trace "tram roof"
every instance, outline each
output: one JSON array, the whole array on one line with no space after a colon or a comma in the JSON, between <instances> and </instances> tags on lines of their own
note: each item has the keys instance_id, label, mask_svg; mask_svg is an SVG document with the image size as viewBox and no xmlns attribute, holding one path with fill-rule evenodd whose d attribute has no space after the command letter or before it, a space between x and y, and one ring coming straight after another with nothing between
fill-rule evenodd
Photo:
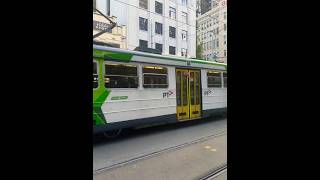
<instances>
[{"instance_id":1,"label":"tram roof","mask_svg":"<svg viewBox=\"0 0 320 180\"><path fill-rule=\"evenodd\" d=\"M181 57L166 55L161 55L143 52L137 51L127 50L118 48L102 46L98 45L93 45L93 57L98 58L104 58L106 54L108 56L109 54L102 53L105 52L113 52L112 56L116 58L118 58L122 60L126 60L130 61L133 55L146 57L160 59L165 59L165 60L189 62L198 64L202 64L218 66L223 66L226 70L227 65L228 64L209 61L201 60L197 59L193 59Z\"/></svg>"}]
</instances>

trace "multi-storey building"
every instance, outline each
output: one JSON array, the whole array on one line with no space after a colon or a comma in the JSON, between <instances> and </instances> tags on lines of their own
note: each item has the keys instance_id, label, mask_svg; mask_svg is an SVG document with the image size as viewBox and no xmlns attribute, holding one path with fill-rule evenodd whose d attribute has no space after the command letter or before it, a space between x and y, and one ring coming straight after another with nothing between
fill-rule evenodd
<instances>
[{"instance_id":1,"label":"multi-storey building","mask_svg":"<svg viewBox=\"0 0 320 180\"><path fill-rule=\"evenodd\" d=\"M111 30L103 34L96 38L95 37L95 41L102 43L108 44L110 46L126 49L127 48L126 37L126 27L124 26L116 26ZM95 12L93 14L93 35L94 35L106 29L111 26L109 21L101 15ZM116 21L116 17L109 17L111 20L115 22Z\"/></svg>"},{"instance_id":2,"label":"multi-storey building","mask_svg":"<svg viewBox=\"0 0 320 180\"><path fill-rule=\"evenodd\" d=\"M197 33L198 43L202 45L202 53L203 59L227 63L227 0L212 0L212 9L198 17L197 20Z\"/></svg>"},{"instance_id":3,"label":"multi-storey building","mask_svg":"<svg viewBox=\"0 0 320 180\"><path fill-rule=\"evenodd\" d=\"M132 0L128 1L122 0L96 0L96 5L99 10L105 14L111 16L117 16L117 23L121 25L126 25L127 29L127 49L133 50L139 47L139 49L157 49L162 55L170 55L185 56L190 58L194 58L196 54L196 0Z\"/></svg>"}]
</instances>

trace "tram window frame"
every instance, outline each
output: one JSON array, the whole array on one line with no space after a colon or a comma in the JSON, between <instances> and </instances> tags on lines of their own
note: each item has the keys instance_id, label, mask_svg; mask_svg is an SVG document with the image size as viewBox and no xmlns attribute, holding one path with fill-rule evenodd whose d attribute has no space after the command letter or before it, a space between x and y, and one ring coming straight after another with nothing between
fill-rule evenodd
<instances>
[{"instance_id":1,"label":"tram window frame","mask_svg":"<svg viewBox=\"0 0 320 180\"><path fill-rule=\"evenodd\" d=\"M104 63L104 84L105 88L118 89L138 89L139 87L139 68L137 64L133 64L119 63ZM136 71L136 73L135 75L117 74L107 74L111 72L107 70L106 71L106 66L112 66L112 65L116 66L120 66L135 67ZM122 87L124 86L119 87L111 86L110 87L110 83L106 83L106 79L109 78L109 81L111 81L110 76L116 77L124 77L129 78L127 79L125 80L128 81L123 83L123 84L127 84L129 86ZM133 80L135 86L131 87L129 85L129 81L128 83L129 79L130 78L134 78L134 82ZM125 71L121 71L121 73L126 73L130 72L127 70L123 70ZM121 82L121 78L120 79L119 81ZM120 82L119 84L121 84ZM109 86L107 86L108 84Z\"/></svg>"},{"instance_id":2,"label":"tram window frame","mask_svg":"<svg viewBox=\"0 0 320 180\"><path fill-rule=\"evenodd\" d=\"M208 70L207 73L207 87L210 88L220 88L224 87L222 85L222 72L217 70ZM209 84L209 78L216 78L219 77L220 82L218 83L213 84ZM219 74L219 76L215 76L209 75L209 73L213 73L214 72L216 74L220 73Z\"/></svg>"},{"instance_id":3,"label":"tram window frame","mask_svg":"<svg viewBox=\"0 0 320 180\"><path fill-rule=\"evenodd\" d=\"M223 87L226 88L227 88L227 83L224 82L228 82L227 81L227 72L223 72ZM225 81L225 80L226 80L226 81Z\"/></svg>"},{"instance_id":4,"label":"tram window frame","mask_svg":"<svg viewBox=\"0 0 320 180\"><path fill-rule=\"evenodd\" d=\"M143 65L142 68L142 87L146 89L168 89L169 85L168 74L168 68L163 66L146 65ZM166 83L164 84L145 84L145 77L148 77L149 74L149 78L153 76L165 76L165 79ZM146 67L150 67L157 68L165 69L166 73L151 73L149 72L145 73L145 69ZM153 68L148 68L151 69Z\"/></svg>"},{"instance_id":5,"label":"tram window frame","mask_svg":"<svg viewBox=\"0 0 320 180\"><path fill-rule=\"evenodd\" d=\"M100 83L99 82L99 65L98 61L94 60L93 61L93 65L96 65L96 69L97 81L97 86L96 88L93 84L93 88L94 90L99 88ZM94 73L94 69L93 72L93 77L95 74Z\"/></svg>"}]
</instances>

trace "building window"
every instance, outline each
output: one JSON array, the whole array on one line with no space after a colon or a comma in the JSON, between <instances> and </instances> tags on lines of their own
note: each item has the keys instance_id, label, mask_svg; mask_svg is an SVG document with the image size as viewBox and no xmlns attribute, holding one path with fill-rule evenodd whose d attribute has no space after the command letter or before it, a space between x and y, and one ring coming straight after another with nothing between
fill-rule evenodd
<instances>
[{"instance_id":1,"label":"building window","mask_svg":"<svg viewBox=\"0 0 320 180\"><path fill-rule=\"evenodd\" d=\"M148 19L147 19L140 17L139 18L139 26L140 30L148 31Z\"/></svg>"},{"instance_id":2,"label":"building window","mask_svg":"<svg viewBox=\"0 0 320 180\"><path fill-rule=\"evenodd\" d=\"M187 24L188 22L188 17L187 19L188 14L186 12L182 12L182 22L183 22Z\"/></svg>"},{"instance_id":3,"label":"building window","mask_svg":"<svg viewBox=\"0 0 320 180\"><path fill-rule=\"evenodd\" d=\"M227 38L225 34L224 36L224 45L228 44L227 43Z\"/></svg>"},{"instance_id":4,"label":"building window","mask_svg":"<svg viewBox=\"0 0 320 180\"><path fill-rule=\"evenodd\" d=\"M139 7L146 9L148 9L148 0L139 0Z\"/></svg>"},{"instance_id":5,"label":"building window","mask_svg":"<svg viewBox=\"0 0 320 180\"><path fill-rule=\"evenodd\" d=\"M143 69L143 87L146 88L166 88L168 87L167 68L163 67L153 66L144 66Z\"/></svg>"},{"instance_id":6,"label":"building window","mask_svg":"<svg viewBox=\"0 0 320 180\"><path fill-rule=\"evenodd\" d=\"M187 57L187 49L183 48L181 50L181 56L186 57Z\"/></svg>"},{"instance_id":7,"label":"building window","mask_svg":"<svg viewBox=\"0 0 320 180\"><path fill-rule=\"evenodd\" d=\"M169 46L169 54L174 55L176 55L176 48L172 46Z\"/></svg>"},{"instance_id":8,"label":"building window","mask_svg":"<svg viewBox=\"0 0 320 180\"><path fill-rule=\"evenodd\" d=\"M228 30L227 29L227 27L225 23L224 25L224 31Z\"/></svg>"},{"instance_id":9,"label":"building window","mask_svg":"<svg viewBox=\"0 0 320 180\"><path fill-rule=\"evenodd\" d=\"M176 28L171 26L169 26L169 37L174 38L176 38Z\"/></svg>"},{"instance_id":10,"label":"building window","mask_svg":"<svg viewBox=\"0 0 320 180\"><path fill-rule=\"evenodd\" d=\"M227 50L224 50L224 55L226 58L227 54Z\"/></svg>"},{"instance_id":11,"label":"building window","mask_svg":"<svg viewBox=\"0 0 320 180\"><path fill-rule=\"evenodd\" d=\"M225 72L223 72L223 77L224 87L227 88L227 73Z\"/></svg>"},{"instance_id":12,"label":"building window","mask_svg":"<svg viewBox=\"0 0 320 180\"><path fill-rule=\"evenodd\" d=\"M218 49L219 45L219 38L217 38L216 41L216 46Z\"/></svg>"},{"instance_id":13,"label":"building window","mask_svg":"<svg viewBox=\"0 0 320 180\"><path fill-rule=\"evenodd\" d=\"M163 14L163 7L162 3L155 1L155 12L159 14Z\"/></svg>"},{"instance_id":14,"label":"building window","mask_svg":"<svg viewBox=\"0 0 320 180\"><path fill-rule=\"evenodd\" d=\"M217 27L216 29L216 33L218 36L219 32L219 27Z\"/></svg>"},{"instance_id":15,"label":"building window","mask_svg":"<svg viewBox=\"0 0 320 180\"><path fill-rule=\"evenodd\" d=\"M155 46L155 48L161 52L162 54L163 50L163 45L158 43L156 43Z\"/></svg>"},{"instance_id":16,"label":"building window","mask_svg":"<svg viewBox=\"0 0 320 180\"><path fill-rule=\"evenodd\" d=\"M163 31L162 33L162 24L157 22L155 24L155 33L158 34L162 35Z\"/></svg>"},{"instance_id":17,"label":"building window","mask_svg":"<svg viewBox=\"0 0 320 180\"><path fill-rule=\"evenodd\" d=\"M224 12L224 20L228 19L227 18L227 12Z\"/></svg>"},{"instance_id":18,"label":"building window","mask_svg":"<svg viewBox=\"0 0 320 180\"><path fill-rule=\"evenodd\" d=\"M181 0L182 4L183 5L187 5L187 0Z\"/></svg>"},{"instance_id":19,"label":"building window","mask_svg":"<svg viewBox=\"0 0 320 180\"><path fill-rule=\"evenodd\" d=\"M221 72L217 71L209 71L207 72L208 88L221 88L222 86Z\"/></svg>"},{"instance_id":20,"label":"building window","mask_svg":"<svg viewBox=\"0 0 320 180\"><path fill-rule=\"evenodd\" d=\"M115 64L105 64L105 87L108 88L137 88L138 86L138 81L137 66L133 65Z\"/></svg>"},{"instance_id":21,"label":"building window","mask_svg":"<svg viewBox=\"0 0 320 180\"><path fill-rule=\"evenodd\" d=\"M212 43L213 47L213 49L216 48L216 39L213 39Z\"/></svg>"},{"instance_id":22,"label":"building window","mask_svg":"<svg viewBox=\"0 0 320 180\"><path fill-rule=\"evenodd\" d=\"M94 89L98 87L98 78L99 80L98 75L98 69L97 62L93 62L93 87Z\"/></svg>"},{"instance_id":23,"label":"building window","mask_svg":"<svg viewBox=\"0 0 320 180\"><path fill-rule=\"evenodd\" d=\"M173 19L176 19L176 9L172 7L169 7L169 17Z\"/></svg>"},{"instance_id":24,"label":"building window","mask_svg":"<svg viewBox=\"0 0 320 180\"><path fill-rule=\"evenodd\" d=\"M182 31L182 40L187 40L187 31L183 30Z\"/></svg>"},{"instance_id":25,"label":"building window","mask_svg":"<svg viewBox=\"0 0 320 180\"><path fill-rule=\"evenodd\" d=\"M139 47L143 49L147 49L148 47L148 41L143 40L139 40Z\"/></svg>"}]
</instances>

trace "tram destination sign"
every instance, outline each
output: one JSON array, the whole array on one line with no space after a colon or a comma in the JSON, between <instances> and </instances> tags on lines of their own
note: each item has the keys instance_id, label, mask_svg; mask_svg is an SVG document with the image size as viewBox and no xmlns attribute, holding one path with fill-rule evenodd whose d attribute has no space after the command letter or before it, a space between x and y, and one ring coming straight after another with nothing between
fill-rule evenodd
<instances>
[{"instance_id":1,"label":"tram destination sign","mask_svg":"<svg viewBox=\"0 0 320 180\"><path fill-rule=\"evenodd\" d=\"M97 21L93 21L93 29L103 31L110 27L110 25L106 23ZM112 33L110 32L112 32L111 28L108 32Z\"/></svg>"}]
</instances>

